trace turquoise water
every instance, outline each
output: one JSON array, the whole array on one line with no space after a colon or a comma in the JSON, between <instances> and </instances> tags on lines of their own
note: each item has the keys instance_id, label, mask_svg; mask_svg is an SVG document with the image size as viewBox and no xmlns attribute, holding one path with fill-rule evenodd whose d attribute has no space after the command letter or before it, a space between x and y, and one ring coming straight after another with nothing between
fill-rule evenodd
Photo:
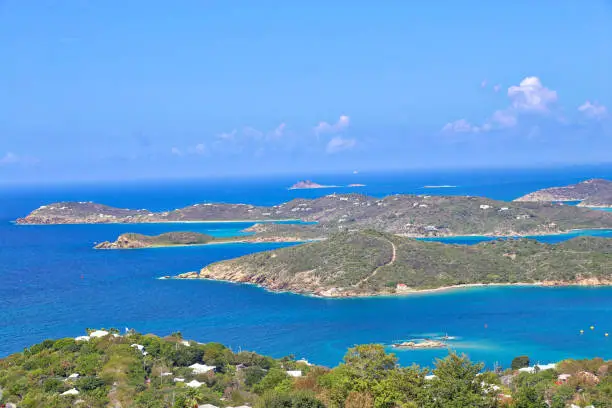
<instances>
[{"instance_id":1,"label":"turquoise water","mask_svg":"<svg viewBox=\"0 0 612 408\"><path fill-rule=\"evenodd\" d=\"M61 186L31 189L4 189L0 199L0 357L46 338L81 335L86 327L130 327L145 332L164 334L179 330L187 337L203 341L220 341L234 348L249 349L276 356L294 354L320 364L334 365L340 361L347 347L360 343L379 342L389 345L398 341L447 333L458 338L453 344L456 349L490 365L497 361L506 366L517 354L528 354L535 360L547 362L569 357L612 357L606 331L612 332L612 288L488 287L397 297L358 299L323 299L287 294L273 294L253 286L204 281L158 280L161 276L196 270L208 263L289 244L240 244L150 249L135 251L96 251L91 248L97 242L114 239L122 232L138 232L152 234L189 229L219 236L237 235L252 223L20 226L9 222L44 203L61 200L92 200L122 207L168 209L205 201L247 202L255 204L275 204L295 197L327 194L334 191L290 191L285 188L293 179L257 180L146 185ZM315 178L317 182L335 184L364 181L369 186L360 190L375 195L399 192L418 192L423 185L453 184L461 188L429 189L429 193L451 194L451 190L508 200L534 189L571 182L588 176L611 177L612 171L598 173L552 173L535 177L523 172L505 172L494 177L489 174L433 174L368 176L355 181L352 175L343 180ZM428 366L434 357L442 357L446 350L398 351L402 364L419 363ZM468 244L478 242L476 237L456 237L444 241ZM611 237L611 231L578 231L570 235L590 234ZM551 236L538 238L554 243L569 236Z\"/></svg>"}]
</instances>

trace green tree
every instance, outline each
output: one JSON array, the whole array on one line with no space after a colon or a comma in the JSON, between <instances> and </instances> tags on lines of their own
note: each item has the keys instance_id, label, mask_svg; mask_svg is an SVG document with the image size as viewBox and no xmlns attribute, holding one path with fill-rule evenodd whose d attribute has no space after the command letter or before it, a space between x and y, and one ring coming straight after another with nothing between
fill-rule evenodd
<instances>
[{"instance_id":1,"label":"green tree","mask_svg":"<svg viewBox=\"0 0 612 408\"><path fill-rule=\"evenodd\" d=\"M366 345L360 345L349 349L344 357L344 363L348 369L349 373L357 379L362 379L368 381L375 380L379 380L386 376L389 370L394 369L397 363L397 357L393 354L387 354L383 346L379 344L368 344Z\"/></svg>"},{"instance_id":2,"label":"green tree","mask_svg":"<svg viewBox=\"0 0 612 408\"><path fill-rule=\"evenodd\" d=\"M511 369L513 370L517 370L521 368L528 367L530 363L530 360L528 356L522 355L524 356L518 356L513 359L511 363Z\"/></svg>"},{"instance_id":3,"label":"green tree","mask_svg":"<svg viewBox=\"0 0 612 408\"><path fill-rule=\"evenodd\" d=\"M520 388L514 393L512 407L515 408L548 408L543 395L537 392L536 388L529 386L525 386Z\"/></svg>"},{"instance_id":4,"label":"green tree","mask_svg":"<svg viewBox=\"0 0 612 408\"><path fill-rule=\"evenodd\" d=\"M413 366L406 368L398 368L388 371L387 375L382 379L376 382L369 388L369 392L374 396L374 408L393 408L400 404L417 403L422 397L421 395L424 389L424 372L417 366Z\"/></svg>"},{"instance_id":5,"label":"green tree","mask_svg":"<svg viewBox=\"0 0 612 408\"><path fill-rule=\"evenodd\" d=\"M311 393L304 392L290 393L281 393L273 391L267 391L255 405L255 408L325 408L325 405Z\"/></svg>"},{"instance_id":6,"label":"green tree","mask_svg":"<svg viewBox=\"0 0 612 408\"><path fill-rule=\"evenodd\" d=\"M473 364L466 355L459 356L454 353L450 353L446 358L437 360L435 369L433 370L434 378L430 380L426 389L427 391L422 396L422 408L463 408L467 407L476 408L483 408L494 407L496 403L493 397L489 397L483 391L480 379L476 377L483 367L483 364Z\"/></svg>"},{"instance_id":7,"label":"green tree","mask_svg":"<svg viewBox=\"0 0 612 408\"><path fill-rule=\"evenodd\" d=\"M278 368L271 368L268 372L253 388L254 392L261 394L276 387L286 379L288 378L288 375L282 370Z\"/></svg>"}]
</instances>

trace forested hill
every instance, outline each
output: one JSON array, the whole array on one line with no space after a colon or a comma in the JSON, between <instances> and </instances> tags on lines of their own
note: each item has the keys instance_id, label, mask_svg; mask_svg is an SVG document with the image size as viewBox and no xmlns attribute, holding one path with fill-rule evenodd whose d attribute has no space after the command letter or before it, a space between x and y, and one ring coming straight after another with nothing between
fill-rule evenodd
<instances>
[{"instance_id":1,"label":"forested hill","mask_svg":"<svg viewBox=\"0 0 612 408\"><path fill-rule=\"evenodd\" d=\"M202 278L253 283L274 290L330 296L356 296L399 293L465 284L542 283L550 285L581 284L612 284L612 240L589 237L582 237L551 245L528 239L499 240L470 246L428 242L370 230L336 233L326 240L244 256L236 259L218 262L204 267L198 274L192 273L183 277Z\"/></svg>"}]
</instances>

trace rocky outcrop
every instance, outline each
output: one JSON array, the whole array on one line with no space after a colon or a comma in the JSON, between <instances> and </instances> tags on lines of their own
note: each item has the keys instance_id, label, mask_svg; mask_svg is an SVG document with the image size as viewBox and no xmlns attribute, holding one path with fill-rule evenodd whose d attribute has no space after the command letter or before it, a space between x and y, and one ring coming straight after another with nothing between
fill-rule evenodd
<instances>
[{"instance_id":1,"label":"rocky outcrop","mask_svg":"<svg viewBox=\"0 0 612 408\"><path fill-rule=\"evenodd\" d=\"M335 187L337 186L323 185L319 184L309 180L301 180L296 183L289 188L290 189L309 189L326 188Z\"/></svg>"},{"instance_id":2,"label":"rocky outcrop","mask_svg":"<svg viewBox=\"0 0 612 408\"><path fill-rule=\"evenodd\" d=\"M405 350L416 349L424 349L443 348L448 347L446 343L442 341L434 340L424 340L422 341L410 341L399 343L393 344L393 348Z\"/></svg>"}]
</instances>

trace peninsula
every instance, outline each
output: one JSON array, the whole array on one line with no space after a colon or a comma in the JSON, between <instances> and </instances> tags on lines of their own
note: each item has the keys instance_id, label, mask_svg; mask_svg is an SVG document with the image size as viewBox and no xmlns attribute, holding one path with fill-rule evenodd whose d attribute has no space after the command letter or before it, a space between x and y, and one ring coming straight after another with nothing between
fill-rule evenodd
<instances>
[{"instance_id":1,"label":"peninsula","mask_svg":"<svg viewBox=\"0 0 612 408\"><path fill-rule=\"evenodd\" d=\"M216 237L206 234L191 232L169 232L154 236L135 233L129 233L121 234L114 242L106 241L96 244L95 249L135 249L159 247L186 246L228 243L264 243L287 242L300 242L320 240L325 237L321 229L303 227L299 225L273 224L269 226L262 224L257 224L244 230L249 235L240 235L228 237Z\"/></svg>"},{"instance_id":2,"label":"peninsula","mask_svg":"<svg viewBox=\"0 0 612 408\"><path fill-rule=\"evenodd\" d=\"M156 236L152 236L134 233L128 233L120 235L115 242L111 242L107 241L100 243L95 246L96 249L132 249L154 247L174 246L195 245L202 245L215 241L215 237L205 234L190 232L170 232L161 234Z\"/></svg>"},{"instance_id":3,"label":"peninsula","mask_svg":"<svg viewBox=\"0 0 612 408\"><path fill-rule=\"evenodd\" d=\"M591 207L612 207L612 181L601 179L591 179L579 183L561 187L552 187L539 190L518 198L514 201L521 202L529 201L536 202L550 202L579 201L578 206Z\"/></svg>"},{"instance_id":4,"label":"peninsula","mask_svg":"<svg viewBox=\"0 0 612 408\"><path fill-rule=\"evenodd\" d=\"M288 202L268 207L245 204L205 203L163 212L155 212L144 209L136 210L117 208L89 202L65 202L46 205L35 210L25 217L16 220L16 224L80 224L127 223L202 222L300 220L317 224L288 227L308 234L325 235L342 230L372 229L412 237L425 237L471 235L504 236L535 235L561 233L576 229L612 228L612 213L546 202L502 202L481 197L412 195L396 195L379 198L358 194L332 194L313 199L295 199ZM267 223L258 227L260 233L280 229Z\"/></svg>"},{"instance_id":5,"label":"peninsula","mask_svg":"<svg viewBox=\"0 0 612 408\"><path fill-rule=\"evenodd\" d=\"M347 297L400 294L466 285L509 284L576 285L612 285L612 241L604 238L582 237L551 245L528 239L500 240L469 246L427 242L371 230L335 233L326 240L249 255L208 265L199 272L179 275L178 278L197 278L256 284L273 291L284 291L328 297Z\"/></svg>"}]
</instances>

